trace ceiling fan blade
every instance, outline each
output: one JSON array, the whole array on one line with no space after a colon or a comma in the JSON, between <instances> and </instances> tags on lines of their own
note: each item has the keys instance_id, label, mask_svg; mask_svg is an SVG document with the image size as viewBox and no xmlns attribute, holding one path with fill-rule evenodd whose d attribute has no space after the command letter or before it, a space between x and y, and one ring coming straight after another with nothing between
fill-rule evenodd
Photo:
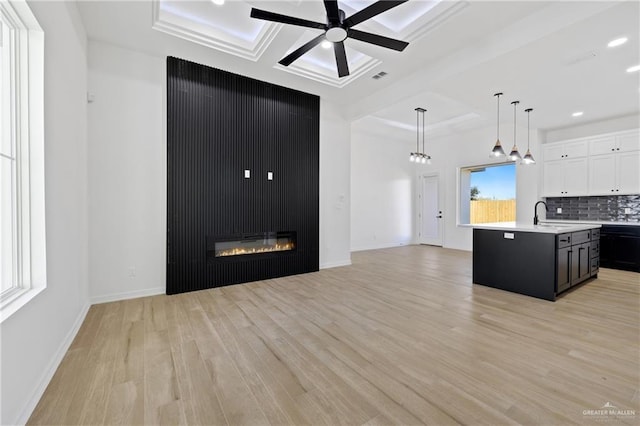
<instances>
[{"instance_id":1,"label":"ceiling fan blade","mask_svg":"<svg viewBox=\"0 0 640 426\"><path fill-rule=\"evenodd\" d=\"M377 15L382 13L399 5L409 0L380 0L375 3L356 13L348 18L344 20L344 24L348 27L354 26Z\"/></svg>"},{"instance_id":2,"label":"ceiling fan blade","mask_svg":"<svg viewBox=\"0 0 640 426\"><path fill-rule=\"evenodd\" d=\"M315 28L325 30L327 28L326 24L316 22L298 18L280 14L259 9L252 8L250 16L253 18L287 24L311 28Z\"/></svg>"},{"instance_id":3,"label":"ceiling fan blade","mask_svg":"<svg viewBox=\"0 0 640 426\"><path fill-rule=\"evenodd\" d=\"M340 18L339 17L339 10L337 2L337 0L324 0L324 3L327 14L328 20L333 23L339 23Z\"/></svg>"},{"instance_id":4,"label":"ceiling fan blade","mask_svg":"<svg viewBox=\"0 0 640 426\"><path fill-rule=\"evenodd\" d=\"M343 42L335 42L334 45L334 50L338 72L339 77L349 76L349 70L344 44Z\"/></svg>"},{"instance_id":5,"label":"ceiling fan blade","mask_svg":"<svg viewBox=\"0 0 640 426\"><path fill-rule=\"evenodd\" d=\"M320 43L325 39L325 34L323 33L308 42L299 48L295 50L285 57L278 62L282 65L288 66L304 54Z\"/></svg>"},{"instance_id":6,"label":"ceiling fan blade","mask_svg":"<svg viewBox=\"0 0 640 426\"><path fill-rule=\"evenodd\" d=\"M383 36L353 29L348 29L348 37L354 39L369 43L398 51L402 51L410 44L407 42L390 38Z\"/></svg>"}]
</instances>

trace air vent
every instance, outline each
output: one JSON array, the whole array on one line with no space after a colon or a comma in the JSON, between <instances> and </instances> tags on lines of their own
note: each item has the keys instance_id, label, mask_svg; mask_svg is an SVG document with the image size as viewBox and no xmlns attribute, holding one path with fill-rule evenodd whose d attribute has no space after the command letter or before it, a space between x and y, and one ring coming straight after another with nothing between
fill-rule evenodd
<instances>
[{"instance_id":1,"label":"air vent","mask_svg":"<svg viewBox=\"0 0 640 426\"><path fill-rule=\"evenodd\" d=\"M591 60L597 57L597 53L595 51L591 51L576 56L569 60L567 63L569 66L578 64L587 61Z\"/></svg>"},{"instance_id":2,"label":"air vent","mask_svg":"<svg viewBox=\"0 0 640 426\"><path fill-rule=\"evenodd\" d=\"M372 76L372 78L377 80L387 75L389 73L382 71L376 74L377 75Z\"/></svg>"}]
</instances>

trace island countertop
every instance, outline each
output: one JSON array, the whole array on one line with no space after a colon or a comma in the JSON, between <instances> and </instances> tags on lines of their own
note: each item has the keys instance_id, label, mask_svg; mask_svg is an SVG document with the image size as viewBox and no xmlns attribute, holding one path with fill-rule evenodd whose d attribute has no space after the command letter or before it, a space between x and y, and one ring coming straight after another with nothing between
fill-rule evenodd
<instances>
[{"instance_id":1,"label":"island countertop","mask_svg":"<svg viewBox=\"0 0 640 426\"><path fill-rule=\"evenodd\" d=\"M536 226L531 223L511 222L500 222L497 223L474 224L473 228L477 229L519 232L527 232L544 233L559 234L601 228L601 224L585 223L540 223Z\"/></svg>"}]
</instances>

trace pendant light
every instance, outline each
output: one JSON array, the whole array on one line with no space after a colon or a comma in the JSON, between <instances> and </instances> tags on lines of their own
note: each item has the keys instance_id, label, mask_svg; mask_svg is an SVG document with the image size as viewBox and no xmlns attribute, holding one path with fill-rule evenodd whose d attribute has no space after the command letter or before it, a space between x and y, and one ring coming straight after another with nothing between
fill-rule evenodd
<instances>
[{"instance_id":1,"label":"pendant light","mask_svg":"<svg viewBox=\"0 0 640 426\"><path fill-rule=\"evenodd\" d=\"M504 94L502 93L497 93L493 95L498 98L497 99L497 139L495 144L492 150L491 155L493 157L498 157L505 156L505 153L501 145L501 143L499 139L499 125L500 121L499 116L499 103L500 97Z\"/></svg>"},{"instance_id":2,"label":"pendant light","mask_svg":"<svg viewBox=\"0 0 640 426\"><path fill-rule=\"evenodd\" d=\"M417 163L426 164L431 164L431 157L425 153L425 115L426 109L419 107L415 109L416 113L416 152L410 153L409 161ZM420 122L422 118L422 151L420 151Z\"/></svg>"},{"instance_id":3,"label":"pendant light","mask_svg":"<svg viewBox=\"0 0 640 426\"><path fill-rule=\"evenodd\" d=\"M514 144L511 151L509 155L509 158L513 161L521 160L522 158L518 150L516 142L516 108L519 103L519 101L514 101L510 103L515 106L514 107Z\"/></svg>"},{"instance_id":4,"label":"pendant light","mask_svg":"<svg viewBox=\"0 0 640 426\"><path fill-rule=\"evenodd\" d=\"M529 148L530 144L530 112L534 109L530 108L529 108L524 111L527 112L527 151L524 157L523 158L522 163L526 165L533 164L535 164L535 160L531 153Z\"/></svg>"}]
</instances>

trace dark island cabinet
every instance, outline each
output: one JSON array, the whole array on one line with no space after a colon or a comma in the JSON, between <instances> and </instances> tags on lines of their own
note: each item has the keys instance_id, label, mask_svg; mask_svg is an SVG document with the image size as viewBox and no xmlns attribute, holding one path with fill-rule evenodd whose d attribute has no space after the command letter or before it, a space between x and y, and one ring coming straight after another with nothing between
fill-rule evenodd
<instances>
[{"instance_id":1,"label":"dark island cabinet","mask_svg":"<svg viewBox=\"0 0 640 426\"><path fill-rule=\"evenodd\" d=\"M556 269L557 273L556 286L556 292L560 293L592 277L597 277L599 261L599 241L600 235L599 230L587 230L578 232L559 234L556 238L557 253L556 260Z\"/></svg>"},{"instance_id":2,"label":"dark island cabinet","mask_svg":"<svg viewBox=\"0 0 640 426\"><path fill-rule=\"evenodd\" d=\"M600 236L598 226L574 226L575 230L555 228L561 232L552 232L553 226L528 227L524 226L510 228L506 225L502 228L489 225L485 228L477 227L473 229L473 283L483 285L552 301L561 293L597 275L599 262Z\"/></svg>"}]
</instances>

